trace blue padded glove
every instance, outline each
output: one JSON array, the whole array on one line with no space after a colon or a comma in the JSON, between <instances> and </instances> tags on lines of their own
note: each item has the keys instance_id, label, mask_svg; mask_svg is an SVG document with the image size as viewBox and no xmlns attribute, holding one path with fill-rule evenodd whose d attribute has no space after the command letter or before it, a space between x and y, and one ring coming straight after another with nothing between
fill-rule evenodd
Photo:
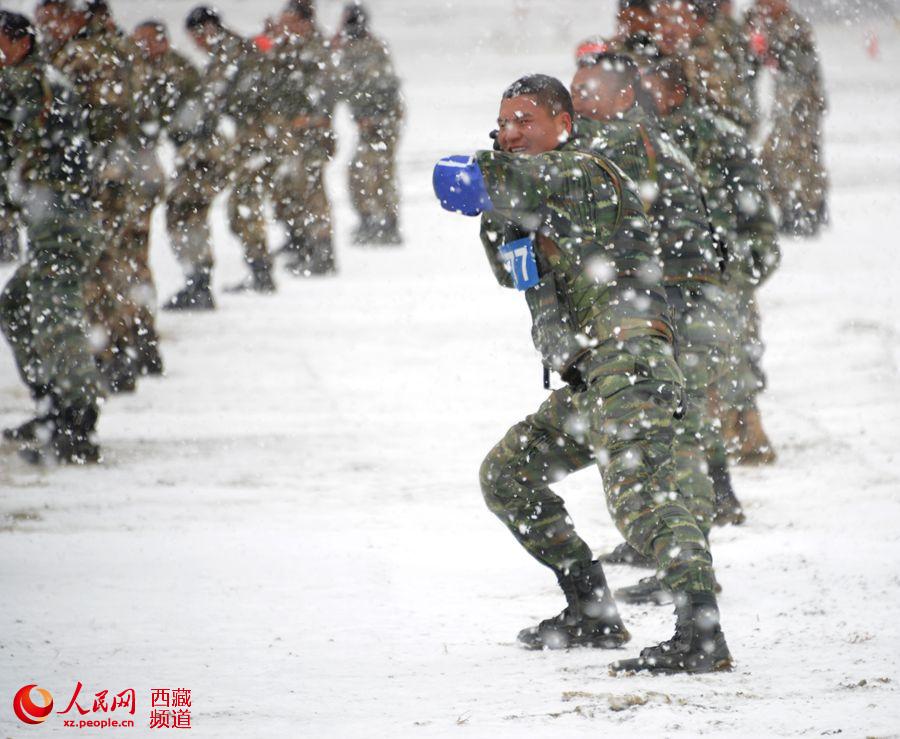
<instances>
[{"instance_id":1,"label":"blue padded glove","mask_svg":"<svg viewBox=\"0 0 900 739\"><path fill-rule=\"evenodd\" d=\"M433 185L435 193L444 209L470 216L475 216L485 211L491 211L493 207L487 192L481 171L473 156L455 155L442 158L435 166L433 176Z\"/></svg>"}]
</instances>

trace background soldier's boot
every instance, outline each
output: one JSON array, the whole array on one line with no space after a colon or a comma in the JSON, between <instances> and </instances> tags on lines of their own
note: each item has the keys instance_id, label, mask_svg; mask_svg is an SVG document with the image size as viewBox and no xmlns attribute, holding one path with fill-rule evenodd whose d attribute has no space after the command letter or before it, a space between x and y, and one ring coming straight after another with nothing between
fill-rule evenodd
<instances>
[{"instance_id":1,"label":"background soldier's boot","mask_svg":"<svg viewBox=\"0 0 900 739\"><path fill-rule=\"evenodd\" d=\"M98 414L96 407L91 405L67 407L56 415L53 431L49 443L44 446L22 450L21 455L28 461L35 464L51 461L70 464L86 464L100 462L100 448L89 439L96 425Z\"/></svg>"},{"instance_id":2,"label":"background soldier's boot","mask_svg":"<svg viewBox=\"0 0 900 739\"><path fill-rule=\"evenodd\" d=\"M20 250L19 233L18 227L12 227L0 228L0 263L10 263L18 260Z\"/></svg>"},{"instance_id":3,"label":"background soldier's boot","mask_svg":"<svg viewBox=\"0 0 900 739\"><path fill-rule=\"evenodd\" d=\"M709 475L712 480L715 493L715 499L716 509L714 521L714 525L723 526L728 524L741 525L746 519L743 509L733 490L730 474L727 465L722 463L709 463Z\"/></svg>"},{"instance_id":4,"label":"background soldier's boot","mask_svg":"<svg viewBox=\"0 0 900 739\"><path fill-rule=\"evenodd\" d=\"M337 271L334 257L333 244L330 240L321 242L313 247L311 256L308 267L308 274L313 275L320 276L333 274Z\"/></svg>"},{"instance_id":5,"label":"background soldier's boot","mask_svg":"<svg viewBox=\"0 0 900 739\"><path fill-rule=\"evenodd\" d=\"M30 386L31 393L39 411L38 415L17 427L3 429L3 438L10 441L19 442L31 442L39 440L43 437L44 442L50 437L50 426L57 413L55 399L51 391L46 385L35 383Z\"/></svg>"},{"instance_id":6,"label":"background soldier's boot","mask_svg":"<svg viewBox=\"0 0 900 739\"><path fill-rule=\"evenodd\" d=\"M741 436L741 443L737 453L738 464L751 465L762 465L775 463L777 456L762 425L760 413L755 405L741 411L738 422Z\"/></svg>"},{"instance_id":7,"label":"background soldier's boot","mask_svg":"<svg viewBox=\"0 0 900 739\"><path fill-rule=\"evenodd\" d=\"M210 275L208 271L202 271L188 277L185 287L177 293L162 307L166 310L215 310L215 302L210 287Z\"/></svg>"},{"instance_id":8,"label":"background soldier's boot","mask_svg":"<svg viewBox=\"0 0 900 739\"><path fill-rule=\"evenodd\" d=\"M618 564L627 565L644 568L655 568L656 564L655 561L643 555L626 542L622 542L611 551L598 557L598 561L607 564Z\"/></svg>"},{"instance_id":9,"label":"background soldier's boot","mask_svg":"<svg viewBox=\"0 0 900 739\"><path fill-rule=\"evenodd\" d=\"M643 604L664 605L673 601L673 594L664 588L656 576L650 576L639 580L635 585L620 588L615 591L615 599L631 604Z\"/></svg>"},{"instance_id":10,"label":"background soldier's boot","mask_svg":"<svg viewBox=\"0 0 900 739\"><path fill-rule=\"evenodd\" d=\"M560 649L578 646L605 648L616 648L626 643L631 638L623 623L611 595L600 562L594 562L584 567L577 564L566 574L557 574L558 580L568 603L567 607L557 616L543 621L536 626L525 629L519 633L518 640L531 649Z\"/></svg>"},{"instance_id":11,"label":"background soldier's boot","mask_svg":"<svg viewBox=\"0 0 900 739\"><path fill-rule=\"evenodd\" d=\"M402 239L399 230L396 216L387 215L379 219L375 222L374 229L370 241L372 244L381 245L398 245L402 243Z\"/></svg>"},{"instance_id":12,"label":"background soldier's boot","mask_svg":"<svg viewBox=\"0 0 900 739\"><path fill-rule=\"evenodd\" d=\"M115 394L132 392L136 389L137 375L136 364L122 345L113 347L113 351L96 360L97 366L101 376L110 392Z\"/></svg>"},{"instance_id":13,"label":"background soldier's boot","mask_svg":"<svg viewBox=\"0 0 900 739\"><path fill-rule=\"evenodd\" d=\"M162 375L164 371L163 361L159 351L159 338L153 326L146 323L137 333L136 339L137 355L135 362L138 373L142 375Z\"/></svg>"},{"instance_id":14,"label":"background soldier's boot","mask_svg":"<svg viewBox=\"0 0 900 739\"><path fill-rule=\"evenodd\" d=\"M354 244L359 245L364 245L371 242L375 228L375 224L371 217L366 216L362 216L359 224L354 230L352 238Z\"/></svg>"},{"instance_id":15,"label":"background soldier's boot","mask_svg":"<svg viewBox=\"0 0 900 739\"><path fill-rule=\"evenodd\" d=\"M260 293L272 293L276 291L276 287L272 275L270 262L266 260L258 260L247 263L251 273L249 277L234 285L224 288L227 293L236 293L253 291Z\"/></svg>"},{"instance_id":16,"label":"background soldier's boot","mask_svg":"<svg viewBox=\"0 0 900 739\"><path fill-rule=\"evenodd\" d=\"M674 638L655 646L643 649L639 658L617 661L610 665L610 673L644 671L667 674L680 673L704 673L732 669L732 659L720 625L719 613L715 596L710 593L679 593L676 599L676 623Z\"/></svg>"}]
</instances>

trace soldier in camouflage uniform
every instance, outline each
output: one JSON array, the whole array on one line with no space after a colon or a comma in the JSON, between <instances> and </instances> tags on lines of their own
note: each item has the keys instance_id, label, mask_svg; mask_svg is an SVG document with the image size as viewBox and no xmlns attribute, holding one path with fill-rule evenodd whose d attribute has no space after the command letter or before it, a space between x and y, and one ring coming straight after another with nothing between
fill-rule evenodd
<instances>
[{"instance_id":1,"label":"soldier in camouflage uniform","mask_svg":"<svg viewBox=\"0 0 900 739\"><path fill-rule=\"evenodd\" d=\"M637 66L629 57L601 55L581 60L571 86L576 113L575 145L614 160L638 185L650 222L653 240L662 255L664 287L674 315L678 364L685 376L687 399L684 417L676 429L675 452L678 488L707 539L715 517L715 495L706 460L726 457L720 421L708 398L709 387L722 383L733 344L723 277L726 253L712 230L699 177L688 157L637 103L641 80ZM648 578L636 586L617 591L616 596L631 602L660 602L668 597L655 578ZM626 544L601 560L653 566ZM731 487L727 468L715 471L718 485Z\"/></svg>"},{"instance_id":2,"label":"soldier in camouflage uniform","mask_svg":"<svg viewBox=\"0 0 900 739\"><path fill-rule=\"evenodd\" d=\"M170 46L166 25L150 19L135 28L132 38L144 63L145 75L140 81L137 104L143 144L142 172L147 173L141 182L144 198L142 212L146 217L142 220L141 239L148 245L150 213L164 194L165 178L158 161L156 151L160 135L165 131L176 148L177 178L167 201L167 222L173 247L188 276L190 296L180 294L167 303L165 307L198 308L213 307L208 278L212 265L208 233L207 217L208 201L197 202L190 198L191 188L185 188L185 181L193 182L204 169L194 160L185 172L186 145L198 128L202 114L201 106L194 99L200 84L200 75L189 61ZM191 252L192 237L198 230L201 235L196 239L201 245L198 251L210 256L207 261ZM194 217L200 222L199 228L192 229L190 223ZM197 261L205 266L198 268ZM202 271L205 281L199 276Z\"/></svg>"},{"instance_id":3,"label":"soldier in camouflage uniform","mask_svg":"<svg viewBox=\"0 0 900 739\"><path fill-rule=\"evenodd\" d=\"M481 230L485 249L501 282L522 289L533 316L533 337L547 368L558 372L567 385L553 392L535 413L513 427L482 463L481 482L486 502L528 552L555 573L569 605L560 615L521 632L518 638L532 649L575 646L617 647L629 639L605 581L601 563L593 560L590 547L577 535L562 500L547 485L593 463L599 464L611 517L631 545L656 561L662 582L678 595L676 637L642 652L640 659L617 661L611 669L671 672L703 672L730 668L731 660L718 621L712 563L705 537L677 489L672 454L676 416L683 401L683 377L673 357L673 330L657 257L639 195L630 180L609 159L579 150L570 143L573 111L571 98L559 80L536 74L519 80L504 93L500 108L498 150L442 160L435 171L435 189L445 208L471 214L487 211ZM508 259L510 274L497 265L501 258Z\"/></svg>"},{"instance_id":4,"label":"soldier in camouflage uniform","mask_svg":"<svg viewBox=\"0 0 900 739\"><path fill-rule=\"evenodd\" d=\"M53 64L70 79L86 107L88 130L94 151L95 216L98 228L104 235L102 251L86 290L89 321L105 334L104 346L96 353L101 373L113 392L133 391L139 370L137 337L141 342L141 353L146 357L156 353L156 335L151 307L154 298L144 290L140 267L140 243L132 240L132 224L141 219L141 203L132 184L142 178L141 163L137 155L141 148L141 133L136 112L136 93L142 73L135 47L111 23L106 4L100 0L92 0L85 12L73 14L83 16L84 26L53 56Z\"/></svg>"},{"instance_id":5,"label":"soldier in camouflage uniform","mask_svg":"<svg viewBox=\"0 0 900 739\"><path fill-rule=\"evenodd\" d=\"M662 56L674 56L680 59L692 89L698 100L748 131L755 122L753 99L746 80L747 70L740 66L731 52L722 42L715 20L715 10L708 1L662 0L654 4L655 22L654 40Z\"/></svg>"},{"instance_id":6,"label":"soldier in camouflage uniform","mask_svg":"<svg viewBox=\"0 0 900 739\"><path fill-rule=\"evenodd\" d=\"M762 152L763 167L771 194L780 211L780 228L785 233L808 236L813 235L828 221L827 196L828 185L822 149L822 124L827 105L820 66L810 24L792 11L787 0L757 0L756 5L747 13L746 26L753 39L757 63L769 66L775 73L775 96L772 112L772 127Z\"/></svg>"},{"instance_id":7,"label":"soldier in camouflage uniform","mask_svg":"<svg viewBox=\"0 0 900 739\"><path fill-rule=\"evenodd\" d=\"M761 362L764 347L759 335L759 316L755 296L757 289L774 272L780 261L775 225L763 182L760 164L741 129L710 109L691 102L687 79L677 60L670 60L645 72L644 80L653 97L663 126L691 157L703 183L713 223L728 247L727 288L731 294L732 322L736 336L730 374L719 390L726 443L737 452L738 461L746 463L771 463L776 456L761 424L756 398L766 384ZM720 503L720 514L726 518L743 516L737 507ZM710 460L716 466L724 464L724 459Z\"/></svg>"},{"instance_id":8,"label":"soldier in camouflage uniform","mask_svg":"<svg viewBox=\"0 0 900 739\"><path fill-rule=\"evenodd\" d=\"M335 100L335 81L330 46L316 26L313 4L304 0L296 0L290 3L276 21L274 43L267 60L268 118L277 132L277 164L273 177L276 215L289 233L284 250L288 258L287 268L297 276L333 274L336 270L334 252L331 208L325 188L324 177L325 167L336 151L332 125Z\"/></svg>"},{"instance_id":9,"label":"soldier in camouflage uniform","mask_svg":"<svg viewBox=\"0 0 900 739\"><path fill-rule=\"evenodd\" d=\"M654 17L651 0L619 0L616 35L609 38L594 36L584 40L576 48L576 63L583 57L588 57L600 54L628 54L637 57L656 58L658 54L653 37Z\"/></svg>"},{"instance_id":10,"label":"soldier in camouflage uniform","mask_svg":"<svg viewBox=\"0 0 900 739\"><path fill-rule=\"evenodd\" d=\"M26 260L13 275L0 296L0 325L13 351L20 374L40 407L40 416L18 428L4 431L5 438L34 445L23 449L28 460L39 461L47 457L64 462L83 463L99 461L99 449L90 439L98 417L101 382L86 335L84 287L87 274L94 261L95 235L91 232L89 148L80 103L64 79L39 61L32 27L24 16L0 11L0 136L5 151L12 152L12 170L8 172L11 194L21 209L27 232Z\"/></svg>"},{"instance_id":11,"label":"soldier in camouflage uniform","mask_svg":"<svg viewBox=\"0 0 900 739\"><path fill-rule=\"evenodd\" d=\"M339 97L348 103L359 134L359 140L349 168L350 199L361 221L354 233L355 243L396 244L402 242L398 227L399 198L395 179L395 155L403 112L399 80L394 70L387 46L369 32L367 11L357 3L345 7L341 29L331 44L339 53L338 72Z\"/></svg>"},{"instance_id":12,"label":"soldier in camouflage uniform","mask_svg":"<svg viewBox=\"0 0 900 739\"><path fill-rule=\"evenodd\" d=\"M264 63L253 43L225 28L218 14L207 6L198 6L188 15L186 26L193 40L208 56L208 64L203 74L203 89L200 93L205 111L217 121L223 116L234 123L235 136L230 148L232 153L225 162L216 162L218 139L211 148L199 151L212 170L198 174L199 183L182 182L180 193L195 195L209 203L215 194L208 187L218 179L213 175L231 171L232 190L227 204L231 229L243 243L245 261L250 271L249 279L233 287L229 291L251 290L268 294L275 290L264 210L265 201L271 191L272 167L272 144L264 123L266 99L265 92ZM206 267L198 262L196 268L201 275ZM186 200L182 203L186 210L192 205Z\"/></svg>"}]
</instances>

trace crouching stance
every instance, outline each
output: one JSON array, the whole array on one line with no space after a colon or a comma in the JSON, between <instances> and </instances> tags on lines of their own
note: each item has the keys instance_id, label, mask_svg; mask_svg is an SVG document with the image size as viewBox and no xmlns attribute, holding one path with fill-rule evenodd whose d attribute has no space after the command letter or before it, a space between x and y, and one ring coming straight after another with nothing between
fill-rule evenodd
<instances>
[{"instance_id":1,"label":"crouching stance","mask_svg":"<svg viewBox=\"0 0 900 739\"><path fill-rule=\"evenodd\" d=\"M575 530L562 499L553 493L549 484L593 463L599 465L610 513L628 543L655 562L664 586L676 594L677 624L675 638L642 651L639 658L613 663L614 671L704 672L730 668L731 658L719 624L711 556L704 536L676 486L672 444L683 401L683 377L673 357L673 332L659 263L636 187L609 159L577 150L570 142L573 112L570 94L558 80L538 74L520 79L504 92L500 108L497 150L444 159L435 167L434 188L444 208L470 215L482 214L482 241L499 281L522 292L533 317L532 335L547 371L556 371L567 385L552 392L537 411L511 428L482 464L481 485L487 504L531 555L554 572L568 603L563 612L519 633L519 640L531 648L618 647L630 639L605 580L602 566Z\"/></svg>"}]
</instances>

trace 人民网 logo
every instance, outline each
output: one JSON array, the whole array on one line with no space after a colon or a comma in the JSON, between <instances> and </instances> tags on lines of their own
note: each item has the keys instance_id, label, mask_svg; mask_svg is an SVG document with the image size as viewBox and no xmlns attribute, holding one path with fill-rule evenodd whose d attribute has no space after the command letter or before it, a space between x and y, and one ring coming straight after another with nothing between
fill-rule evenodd
<instances>
[{"instance_id":1,"label":"\u4eba\u6c11\u7f51 logo","mask_svg":"<svg viewBox=\"0 0 900 739\"><path fill-rule=\"evenodd\" d=\"M44 722L51 713L53 706L53 698L48 690L38 687L35 683L21 687L15 695L13 702L14 712L21 721L27 724L35 725ZM43 701L43 705L36 704L32 697L32 693L37 693Z\"/></svg>"}]
</instances>

